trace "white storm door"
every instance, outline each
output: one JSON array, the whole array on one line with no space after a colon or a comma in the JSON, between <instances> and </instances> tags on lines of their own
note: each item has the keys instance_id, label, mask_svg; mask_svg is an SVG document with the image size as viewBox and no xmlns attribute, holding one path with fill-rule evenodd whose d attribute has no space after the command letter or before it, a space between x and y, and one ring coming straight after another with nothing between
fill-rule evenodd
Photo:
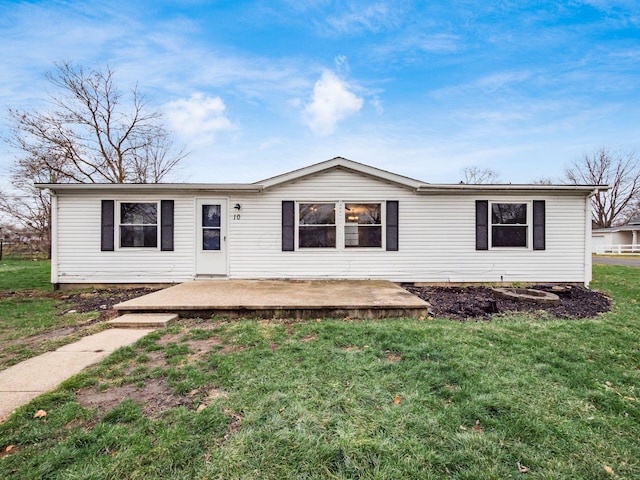
<instances>
[{"instance_id":1,"label":"white storm door","mask_svg":"<svg viewBox=\"0 0 640 480\"><path fill-rule=\"evenodd\" d=\"M227 203L226 199L200 198L196 200L196 275L227 275L227 231L226 218Z\"/></svg>"}]
</instances>

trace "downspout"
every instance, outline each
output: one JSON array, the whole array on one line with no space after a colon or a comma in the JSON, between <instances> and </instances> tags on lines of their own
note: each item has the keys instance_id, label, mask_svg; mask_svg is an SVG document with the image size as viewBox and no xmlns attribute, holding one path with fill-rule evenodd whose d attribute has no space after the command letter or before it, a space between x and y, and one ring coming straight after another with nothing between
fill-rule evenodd
<instances>
[{"instance_id":1,"label":"downspout","mask_svg":"<svg viewBox=\"0 0 640 480\"><path fill-rule=\"evenodd\" d=\"M58 199L55 191L48 189L44 191L50 195L51 203L50 233L51 239L51 246L50 244L51 252L51 281L54 290L57 290L59 285L58 272Z\"/></svg>"},{"instance_id":2,"label":"downspout","mask_svg":"<svg viewBox=\"0 0 640 480\"><path fill-rule=\"evenodd\" d=\"M588 288L592 278L592 214L591 210L592 210L591 200L593 196L599 193L599 189L595 189L586 197L585 204L585 237L584 280L584 286Z\"/></svg>"}]
</instances>

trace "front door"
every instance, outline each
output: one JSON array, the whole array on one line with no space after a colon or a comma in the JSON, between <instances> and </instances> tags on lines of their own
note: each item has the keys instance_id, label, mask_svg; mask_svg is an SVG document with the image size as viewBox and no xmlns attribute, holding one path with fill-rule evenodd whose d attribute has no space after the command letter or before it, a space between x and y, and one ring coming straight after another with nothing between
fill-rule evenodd
<instances>
[{"instance_id":1,"label":"front door","mask_svg":"<svg viewBox=\"0 0 640 480\"><path fill-rule=\"evenodd\" d=\"M211 276L225 276L227 272L227 244L226 217L227 203L226 199L200 198L196 200L196 215L197 219L196 240L196 275Z\"/></svg>"}]
</instances>

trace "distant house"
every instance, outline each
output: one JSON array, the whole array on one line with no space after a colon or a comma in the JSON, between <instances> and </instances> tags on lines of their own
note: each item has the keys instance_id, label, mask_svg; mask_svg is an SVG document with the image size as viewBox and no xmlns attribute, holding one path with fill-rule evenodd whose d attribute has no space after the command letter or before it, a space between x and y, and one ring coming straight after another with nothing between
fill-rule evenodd
<instances>
[{"instance_id":1,"label":"distant house","mask_svg":"<svg viewBox=\"0 0 640 480\"><path fill-rule=\"evenodd\" d=\"M55 285L110 283L160 283L183 282L200 278L243 279L386 279L398 282L566 282L588 284L591 278L591 227L590 196L600 187L592 185L500 185L430 184L339 157L254 183L232 184L38 184L52 193L52 281Z\"/></svg>"},{"instance_id":2,"label":"distant house","mask_svg":"<svg viewBox=\"0 0 640 480\"><path fill-rule=\"evenodd\" d=\"M636 217L628 222L626 225L592 230L592 249L593 253L640 253L640 217Z\"/></svg>"}]
</instances>

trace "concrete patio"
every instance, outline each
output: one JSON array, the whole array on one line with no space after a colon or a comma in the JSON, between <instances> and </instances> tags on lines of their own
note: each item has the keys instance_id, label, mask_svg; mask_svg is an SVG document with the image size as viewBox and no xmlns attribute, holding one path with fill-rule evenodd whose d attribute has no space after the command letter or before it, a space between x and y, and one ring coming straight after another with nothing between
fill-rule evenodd
<instances>
[{"instance_id":1,"label":"concrete patio","mask_svg":"<svg viewBox=\"0 0 640 480\"><path fill-rule=\"evenodd\" d=\"M411 317L427 316L430 304L391 282L380 280L234 280L198 280L174 286L118 304L114 307L120 314L135 313L176 313L182 317L209 317L215 315L234 317L287 318L324 318L335 317L366 318Z\"/></svg>"}]
</instances>

